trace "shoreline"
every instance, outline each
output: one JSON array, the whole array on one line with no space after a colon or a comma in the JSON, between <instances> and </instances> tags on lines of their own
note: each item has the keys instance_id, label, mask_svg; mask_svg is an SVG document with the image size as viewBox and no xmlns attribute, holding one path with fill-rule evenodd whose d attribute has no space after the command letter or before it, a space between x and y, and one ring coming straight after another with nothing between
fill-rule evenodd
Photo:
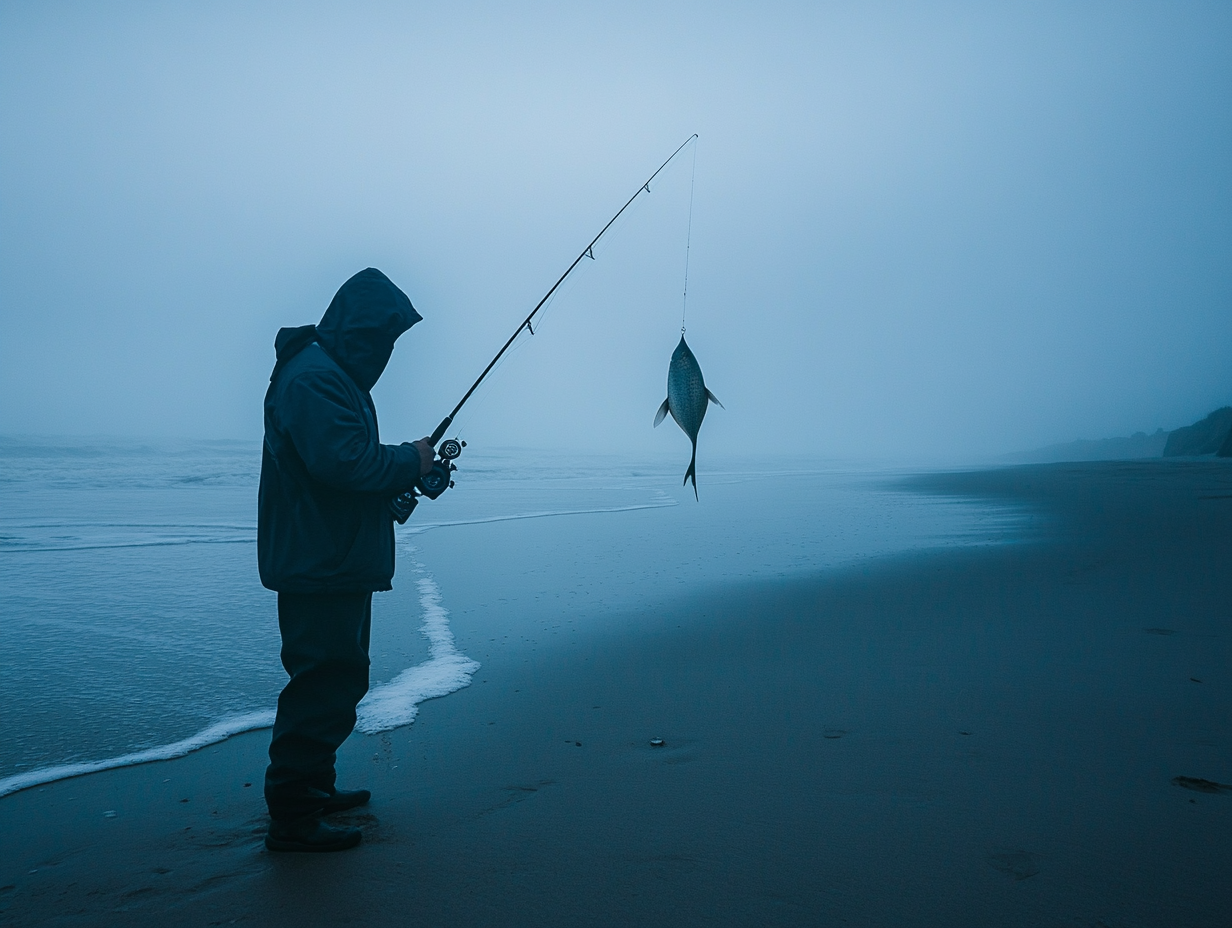
<instances>
[{"instance_id":1,"label":"shoreline","mask_svg":"<svg viewBox=\"0 0 1232 928\"><path fill-rule=\"evenodd\" d=\"M674 602L554 647L487 660L468 688L421 704L415 725L378 735L353 735L339 754L340 783L374 789L374 804L350 817L366 830L364 846L341 855L270 855L261 846L265 817L259 789L267 734L246 733L176 760L105 771L0 798L0 916L9 924L464 924L1058 924L1216 925L1226 918L1232 797L1179 787L1175 776L1232 784L1232 577L1232 466L1222 462L1111 462L1106 465L1041 465L907 478L913 490L1027 504L1043 515L1025 543L916 551L786 580L740 584Z\"/></svg>"},{"instance_id":2,"label":"shoreline","mask_svg":"<svg viewBox=\"0 0 1232 928\"><path fill-rule=\"evenodd\" d=\"M683 586L703 592L724 576L701 562L747 568L745 553L761 547L752 570L783 576L784 554L811 551L811 558L792 557L792 573L843 563L843 548L850 559L881 556L877 546L913 549L930 545L920 526L977 523L951 503L942 503L949 516L928 512L929 504L914 503L914 520L899 510L895 519L907 534L887 534L888 505L874 512L877 497L904 499L901 489L885 488L887 474L805 481L806 493L821 490L836 506L811 497L804 504L828 520L820 538L793 536L802 520L747 537L739 529L790 494L791 481L748 500L748 475L731 474L716 486L720 501L664 519L649 511L675 508L681 503L658 488L641 487L653 500L617 506L549 507L542 492L529 494L520 480L511 483L517 501L494 501L490 485L475 497L448 499L455 508L430 514L446 518L409 524L399 531L399 544L414 576L404 564L396 589L374 601L373 688L365 703L360 729L368 733L409 723L420 699L443 694L428 659L436 633L412 620L417 611L424 617L439 607L491 618L485 629L472 626L472 643L485 657L491 641L499 640L501 648L532 642L550 644L550 627L585 633L609 617L632 612L653 613L652 602L674 596ZM193 700L182 704L154 673L149 691L127 685L115 691L108 707L142 735L126 744L117 727L96 738L98 726L74 724L73 718L103 717L88 688L73 698L72 686L49 693L41 680L20 677L5 702L15 743L38 744L30 722L40 720L42 735L62 748L58 755L39 751L35 763L4 749L0 796L74 775L179 756L242 730L267 727L281 683L276 628L271 641L273 595L248 583L243 603L233 602L228 621L238 636L257 623L260 640L239 649L225 640L217 651L187 635L177 641L200 657L231 654L245 659L243 674L216 667L213 686L202 692L199 674ZM146 568L140 556L122 563L90 562L78 566L90 571L110 567L120 586L132 589L128 605L148 612L152 603L192 611L201 601L202 580L213 594L229 595L237 563L194 568L193 575L183 575L184 558L163 559L159 573L169 581L150 600L140 594L142 583L123 579ZM622 566L623 578L616 578L602 561L606 540L623 544L625 550L658 551L674 561L679 553L669 536L686 546L692 538L705 537L708 548L685 567L678 560L666 576L653 558ZM80 644L43 651L39 641L27 639L9 658L11 668L30 667L32 658L52 668L89 658ZM162 693L176 718L166 733L140 719L142 703ZM442 569L449 595L430 607L414 590ZM74 612L72 593L40 607L41 618L53 622ZM119 674L143 662L141 650L105 654ZM855 539L850 534L853 513L882 528ZM245 686L246 699L220 701L217 697L231 685ZM739 550L711 547L723 535L740 537ZM166 648L166 627L148 626L145 633ZM462 686L468 676L462 662L445 676ZM961 528L957 536L940 531L939 543L968 543ZM470 565L486 561L496 576L478 577ZM127 615L112 603L110 619L123 629ZM52 711L28 692L52 697L61 712ZM37 586L17 594L39 599L45 594ZM212 716L196 711L201 704L224 710ZM132 546L110 544L83 549L121 550ZM95 680L93 692L110 691L104 680ZM556 564L552 576L543 575L544 562ZM770 535L774 554L764 550ZM55 561L39 561L40 571ZM162 552L167 544L148 545Z\"/></svg>"}]
</instances>

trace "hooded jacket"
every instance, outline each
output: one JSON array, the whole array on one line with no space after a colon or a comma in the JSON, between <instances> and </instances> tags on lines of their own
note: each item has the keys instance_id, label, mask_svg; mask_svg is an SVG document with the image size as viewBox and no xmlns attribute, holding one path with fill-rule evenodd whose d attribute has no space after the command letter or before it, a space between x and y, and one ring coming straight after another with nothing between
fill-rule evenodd
<instances>
[{"instance_id":1,"label":"hooded jacket","mask_svg":"<svg viewBox=\"0 0 1232 928\"><path fill-rule=\"evenodd\" d=\"M275 341L276 359L264 405L264 440L258 504L258 563L262 585L274 591L293 593L344 593L389 590L394 571L394 531L389 499L413 486L419 475L420 456L413 444L383 445L379 440L376 412L370 392L388 363L396 338L421 319L406 296L380 271L370 267L349 279L339 290L318 325L280 329Z\"/></svg>"}]
</instances>

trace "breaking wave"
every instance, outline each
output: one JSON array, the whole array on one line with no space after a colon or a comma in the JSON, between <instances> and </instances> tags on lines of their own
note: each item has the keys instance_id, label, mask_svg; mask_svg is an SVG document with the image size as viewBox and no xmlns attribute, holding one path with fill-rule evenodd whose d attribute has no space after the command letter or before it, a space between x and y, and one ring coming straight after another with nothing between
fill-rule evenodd
<instances>
[{"instance_id":1,"label":"breaking wave","mask_svg":"<svg viewBox=\"0 0 1232 928\"><path fill-rule=\"evenodd\" d=\"M439 587L420 561L413 563L423 618L420 630L429 643L429 659L403 671L391 681L373 687L358 707L357 730L367 735L397 728L414 722L420 702L447 695L470 684L471 676L481 665L457 650ZM40 768L0 779L0 797L26 789L69 778L111 769L177 758L243 733L272 727L275 716L274 710L263 710L225 718L182 740L101 760L72 763ZM412 557L417 550L410 547Z\"/></svg>"},{"instance_id":2,"label":"breaking wave","mask_svg":"<svg viewBox=\"0 0 1232 928\"><path fill-rule=\"evenodd\" d=\"M357 729L368 735L410 724L416 718L419 702L447 695L470 684L471 677L481 665L457 650L448 620L449 614L443 605L439 588L421 563L415 562L415 572L421 575L417 582L424 618L420 630L430 644L430 659L403 671L391 681L373 688L359 705Z\"/></svg>"},{"instance_id":3,"label":"breaking wave","mask_svg":"<svg viewBox=\"0 0 1232 928\"><path fill-rule=\"evenodd\" d=\"M103 760L73 763L41 768L8 777L0 781L0 797L28 788L60 780L110 769L176 758L248 731L271 727L275 718L272 709L222 719L193 736L174 743L134 752Z\"/></svg>"}]
</instances>

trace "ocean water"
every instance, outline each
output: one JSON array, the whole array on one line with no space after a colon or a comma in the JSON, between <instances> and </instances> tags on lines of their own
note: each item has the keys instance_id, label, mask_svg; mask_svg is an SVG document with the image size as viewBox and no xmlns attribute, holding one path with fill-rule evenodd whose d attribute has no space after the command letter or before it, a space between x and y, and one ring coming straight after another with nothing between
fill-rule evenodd
<instances>
[{"instance_id":1,"label":"ocean water","mask_svg":"<svg viewBox=\"0 0 1232 928\"><path fill-rule=\"evenodd\" d=\"M275 595L259 586L255 552L255 516L260 447L252 442L132 442L0 438L0 618L6 636L0 659L0 795L77 772L175 756L238 732L268 726L285 676L280 666ZM699 503L679 482L686 460L641 461L603 456L549 457L528 452L477 453L468 448L455 490L422 506L399 532L399 565L394 591L374 598L372 691L361 706L359 728L372 734L411 723L420 703L467 686L482 654L550 645L558 633L583 634L618 615L645 615L652 622L657 604L718 584L788 576L923 547L999 543L1015 538L1024 514L984 504L910 494L893 488L894 469L803 462L772 472L759 465L702 467Z\"/></svg>"}]
</instances>

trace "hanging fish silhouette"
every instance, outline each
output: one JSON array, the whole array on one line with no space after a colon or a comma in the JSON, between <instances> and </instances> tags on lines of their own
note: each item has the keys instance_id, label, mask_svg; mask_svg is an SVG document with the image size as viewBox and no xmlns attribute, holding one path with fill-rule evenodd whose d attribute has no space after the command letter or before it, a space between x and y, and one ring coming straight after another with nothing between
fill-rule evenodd
<instances>
[{"instance_id":1,"label":"hanging fish silhouette","mask_svg":"<svg viewBox=\"0 0 1232 928\"><path fill-rule=\"evenodd\" d=\"M695 469L697 437L709 402L714 402L722 408L722 403L706 388L700 366L682 335L679 343L672 355L667 378L667 396L657 413L654 423L655 428L660 424L669 412L679 426L691 440L693 448L691 461L682 483L688 483L691 477L697 499L696 473Z\"/></svg>"}]
</instances>

